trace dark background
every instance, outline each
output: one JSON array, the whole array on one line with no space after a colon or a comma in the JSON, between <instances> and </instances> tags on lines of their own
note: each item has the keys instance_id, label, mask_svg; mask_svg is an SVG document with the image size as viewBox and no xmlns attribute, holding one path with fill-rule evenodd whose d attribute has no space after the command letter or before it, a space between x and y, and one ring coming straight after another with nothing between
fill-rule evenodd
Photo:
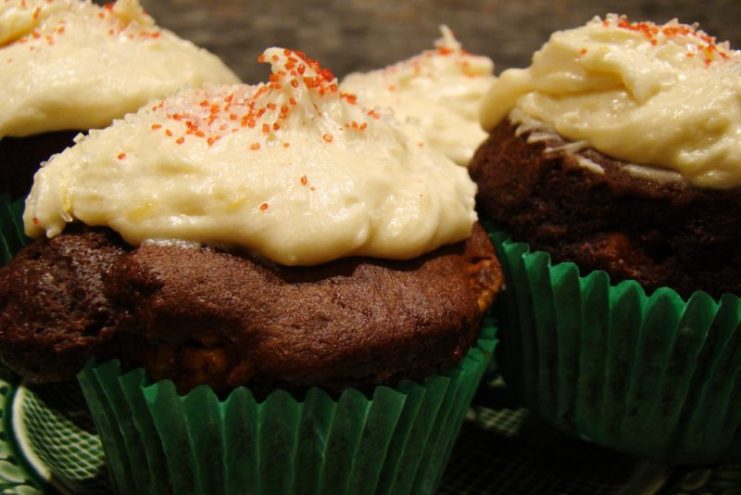
<instances>
[{"instance_id":1,"label":"dark background","mask_svg":"<svg viewBox=\"0 0 741 495\"><path fill-rule=\"evenodd\" d=\"M341 77L351 71L378 68L411 56L429 47L439 35L438 25L445 23L454 31L467 50L489 56L495 61L497 74L505 68L527 66L533 51L540 47L552 31L581 25L594 16L611 12L628 15L634 21L648 20L663 23L675 17L686 23L698 22L705 31L721 40L729 40L734 48L741 48L741 0L654 0L601 1L577 0L328 0L140 0L147 11L163 26L219 55L245 82L258 82L266 77L267 67L256 64L256 56L269 45L303 50Z\"/></svg>"}]
</instances>

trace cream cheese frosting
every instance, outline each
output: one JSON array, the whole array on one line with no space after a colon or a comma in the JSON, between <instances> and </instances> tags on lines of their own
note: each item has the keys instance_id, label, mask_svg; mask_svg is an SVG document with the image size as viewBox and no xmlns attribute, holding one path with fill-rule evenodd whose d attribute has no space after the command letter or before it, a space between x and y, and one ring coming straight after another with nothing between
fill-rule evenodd
<instances>
[{"instance_id":1,"label":"cream cheese frosting","mask_svg":"<svg viewBox=\"0 0 741 495\"><path fill-rule=\"evenodd\" d=\"M160 98L186 86L199 86L206 82L235 83L239 80L217 57L168 31L157 27L151 17L144 13L137 0L120 0L101 8L87 0L3 0L0 4L0 138L7 136L20 137L57 130L81 130L106 126L114 119L137 109L153 98Z\"/></svg>"},{"instance_id":2,"label":"cream cheese frosting","mask_svg":"<svg viewBox=\"0 0 741 495\"><path fill-rule=\"evenodd\" d=\"M534 55L530 68L505 70L492 86L480 110L483 128L490 130L500 122L516 107L529 117L542 122L565 138L581 141L610 156L647 167L640 170L649 172L653 166L658 174L667 170L678 172L686 180L701 188L732 188L741 186L741 54L694 27L681 24L675 20L663 25L631 22L622 16L608 15L605 19L595 18L582 27L554 33L546 44Z\"/></svg>"},{"instance_id":3,"label":"cream cheese frosting","mask_svg":"<svg viewBox=\"0 0 741 495\"><path fill-rule=\"evenodd\" d=\"M76 145L49 160L38 172L24 211L26 233L33 236L60 234L66 223L78 220L92 226L109 226L134 246L146 241L172 239L246 248L284 265L309 265L356 255L406 260L468 237L476 218L474 199L476 188L465 170L430 147L418 145L421 137L407 134L390 113L363 109L352 94L341 92L333 75L300 52L271 47L260 58L272 64L270 82L256 86L222 85L181 91L177 95L152 103L105 128L80 137Z\"/></svg>"},{"instance_id":4,"label":"cream cheese frosting","mask_svg":"<svg viewBox=\"0 0 741 495\"><path fill-rule=\"evenodd\" d=\"M420 128L428 143L461 165L467 165L480 143L487 137L479 122L479 107L493 80L494 64L488 57L468 54L446 26L441 26L442 38L435 42L436 50L427 50L419 55L385 68L365 73L348 74L341 83L342 89L357 94L363 104L367 106L391 107L400 120Z\"/></svg>"}]
</instances>

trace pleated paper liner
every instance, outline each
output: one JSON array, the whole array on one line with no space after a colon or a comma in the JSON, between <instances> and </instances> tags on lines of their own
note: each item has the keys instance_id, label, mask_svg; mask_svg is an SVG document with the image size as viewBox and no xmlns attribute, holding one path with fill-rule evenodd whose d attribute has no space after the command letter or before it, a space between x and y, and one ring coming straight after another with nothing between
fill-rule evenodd
<instances>
[{"instance_id":1,"label":"pleated paper liner","mask_svg":"<svg viewBox=\"0 0 741 495\"><path fill-rule=\"evenodd\" d=\"M451 371L430 377L423 382L402 381L396 388L377 386L370 397L354 389L345 390L336 400L319 388L310 389L302 401L279 389L259 402L246 387L237 388L223 401L204 385L183 396L178 394L170 380L149 384L142 369L123 373L119 362L89 363L78 377L104 445L108 469L119 493L154 494L310 494L314 493L351 494L434 494L469 405L490 360L496 342L494 325L488 318L475 345Z\"/></svg>"},{"instance_id":2,"label":"pleated paper liner","mask_svg":"<svg viewBox=\"0 0 741 495\"><path fill-rule=\"evenodd\" d=\"M649 296L635 280L612 284L604 271L594 271L582 277L574 263L552 264L547 252L531 252L526 244L511 241L507 235L489 228L506 276L506 290L498 300L501 330L497 358L506 382L527 406L553 425L607 447L673 464L711 463L726 457L739 457L741 450L741 299L728 293L716 300L704 292L695 292L686 302L671 288L660 288Z\"/></svg>"},{"instance_id":3,"label":"pleated paper liner","mask_svg":"<svg viewBox=\"0 0 741 495\"><path fill-rule=\"evenodd\" d=\"M10 196L4 194L0 194L0 266L7 264L16 252L28 242L24 232L22 218L22 214L24 206L24 199L11 200Z\"/></svg>"}]
</instances>

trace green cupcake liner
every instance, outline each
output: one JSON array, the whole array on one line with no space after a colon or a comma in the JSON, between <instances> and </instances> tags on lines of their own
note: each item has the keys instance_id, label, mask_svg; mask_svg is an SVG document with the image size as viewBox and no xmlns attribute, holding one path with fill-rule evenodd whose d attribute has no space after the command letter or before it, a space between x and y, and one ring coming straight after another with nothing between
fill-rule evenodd
<instances>
[{"instance_id":1,"label":"green cupcake liner","mask_svg":"<svg viewBox=\"0 0 741 495\"><path fill-rule=\"evenodd\" d=\"M0 194L0 266L7 264L17 251L27 243L29 238L25 237L22 216L24 206L24 199L19 199L13 200L6 194Z\"/></svg>"},{"instance_id":2,"label":"green cupcake liner","mask_svg":"<svg viewBox=\"0 0 741 495\"><path fill-rule=\"evenodd\" d=\"M200 387L181 397L170 380L149 384L142 369L123 373L118 362L91 363L79 374L79 381L103 443L106 466L119 493L155 494L268 493L433 493L438 485L469 404L491 359L496 342L494 321L487 315L477 343L453 369L418 383L403 380L396 388L376 387L371 398L352 388L335 400L320 389L311 389L301 402L280 389L258 402L247 388L238 388L221 402L208 387ZM24 235L22 217L24 201L0 194L0 265L6 264L29 239Z\"/></svg>"},{"instance_id":3,"label":"green cupcake liner","mask_svg":"<svg viewBox=\"0 0 741 495\"><path fill-rule=\"evenodd\" d=\"M635 280L612 284L606 271L594 271L582 277L576 265L569 262L553 264L547 252L531 252L526 244L511 241L507 234L489 229L505 273L507 288L499 299L501 342L496 356L505 380L524 404L550 423L606 447L675 464L708 463L727 457L738 457L741 451L741 300L736 295L726 294L717 300L699 290L685 301L671 288L660 288L648 296Z\"/></svg>"},{"instance_id":4,"label":"green cupcake liner","mask_svg":"<svg viewBox=\"0 0 741 495\"><path fill-rule=\"evenodd\" d=\"M317 387L309 390L302 401L283 390L277 390L259 402L246 387L237 388L223 401L204 385L180 396L170 380L149 383L142 368L124 373L118 361L90 363L77 375L103 443L108 470L119 493L155 494L286 494L290 493L375 494L433 493L439 483L468 406L491 359L496 340L494 323L488 317L476 344L453 369L420 382L402 381L396 388L377 386L370 397L353 388L345 391L336 399Z\"/></svg>"}]
</instances>

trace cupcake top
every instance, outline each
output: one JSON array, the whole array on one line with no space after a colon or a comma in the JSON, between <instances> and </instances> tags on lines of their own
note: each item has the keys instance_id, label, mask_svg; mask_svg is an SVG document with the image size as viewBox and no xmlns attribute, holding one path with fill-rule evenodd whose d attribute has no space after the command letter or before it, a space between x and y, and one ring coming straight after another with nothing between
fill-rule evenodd
<instances>
[{"instance_id":1,"label":"cupcake top","mask_svg":"<svg viewBox=\"0 0 741 495\"><path fill-rule=\"evenodd\" d=\"M489 58L470 54L464 50L447 27L441 26L442 38L435 42L436 49L425 51L419 55L382 69L364 73L353 73L345 77L341 85L342 89L357 94L365 106L391 107L399 120L419 127L429 144L440 151L460 165L467 165L476 149L486 136L479 123L479 105L494 79L494 64Z\"/></svg>"},{"instance_id":2,"label":"cupcake top","mask_svg":"<svg viewBox=\"0 0 741 495\"><path fill-rule=\"evenodd\" d=\"M235 83L239 79L215 56L168 31L155 26L152 18L145 14L136 0L122 0L100 7L87 0L2 0L0 4L0 138L7 136L21 137L51 131L96 128L106 126L114 119L137 109L151 99L165 96L184 86L198 86L206 82Z\"/></svg>"},{"instance_id":3,"label":"cupcake top","mask_svg":"<svg viewBox=\"0 0 741 495\"><path fill-rule=\"evenodd\" d=\"M647 166L642 175L651 178L651 167L655 167L657 177L663 177L667 170L678 172L686 180L701 188L732 188L741 186L741 54L694 27L681 24L674 20L662 25L645 22L631 22L622 16L608 15L605 19L595 18L582 27L554 33L546 44L534 55L530 68L505 70L492 86L481 108L482 126L490 131L515 108L527 118L538 120L570 140L579 141L615 158Z\"/></svg>"},{"instance_id":4,"label":"cupcake top","mask_svg":"<svg viewBox=\"0 0 741 495\"><path fill-rule=\"evenodd\" d=\"M152 103L103 130L94 130L47 163L38 172L23 216L28 235L59 235L66 223L78 220L92 226L109 226L133 246L148 240L181 240L246 248L283 265L314 265L341 257L358 255L406 260L468 237L476 218L474 207L475 186L464 169L429 147L420 145L420 137L407 134L390 114L361 108L354 95L341 92L333 75L300 52L271 47L259 59L273 65L269 83L254 86L232 85L185 90L164 100Z\"/></svg>"}]
</instances>

